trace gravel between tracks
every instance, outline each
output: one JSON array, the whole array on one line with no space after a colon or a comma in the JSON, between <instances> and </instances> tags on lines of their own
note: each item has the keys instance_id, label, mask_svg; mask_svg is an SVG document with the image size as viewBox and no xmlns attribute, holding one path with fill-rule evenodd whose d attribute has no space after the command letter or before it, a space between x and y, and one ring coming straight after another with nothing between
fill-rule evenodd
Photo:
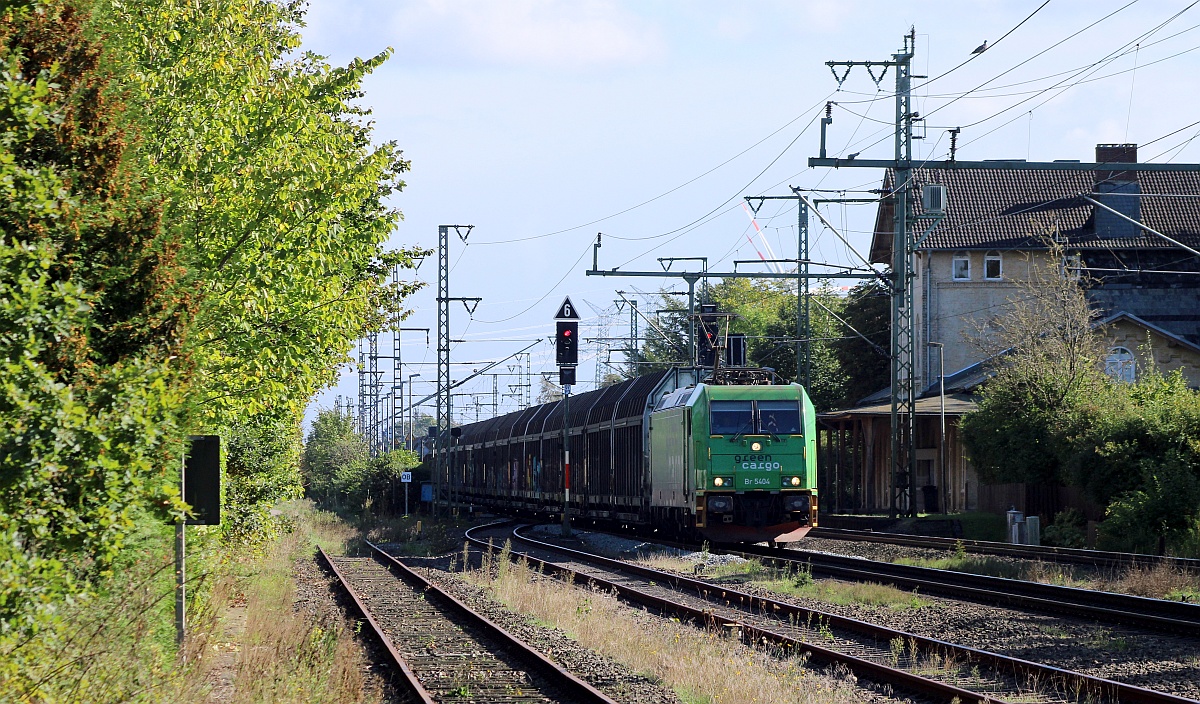
<instances>
[{"instance_id":1,"label":"gravel between tracks","mask_svg":"<svg viewBox=\"0 0 1200 704\"><path fill-rule=\"evenodd\" d=\"M353 611L352 603L336 586L335 578L318 563L315 553L312 557L301 558L294 561L293 576L296 586L293 604L294 610L306 612L314 620L325 623L340 623L350 634L356 631L356 621L347 615ZM368 664L363 671L368 690L380 693L382 701L392 703L405 702L409 700L391 684L391 672L386 662L386 652L376 643L361 638L356 640L363 648L364 658Z\"/></svg>"},{"instance_id":2,"label":"gravel between tracks","mask_svg":"<svg viewBox=\"0 0 1200 704\"><path fill-rule=\"evenodd\" d=\"M1200 639L1170 636L1128 628L921 595L930 605L900 609L859 604L838 605L811 598L779 595L750 585L723 583L741 590L930 637L978 648L1200 700ZM632 557L654 551L654 545L612 536L576 531L575 538L598 550ZM875 547L914 556L919 552L946 553L930 549L856 543L863 557L881 557ZM850 551L837 549L847 541L825 540L820 548L806 539L803 547L850 555ZM686 553L669 547L660 549L692 561L702 560L705 553ZM552 537L557 529L550 527L540 537Z\"/></svg>"},{"instance_id":3,"label":"gravel between tracks","mask_svg":"<svg viewBox=\"0 0 1200 704\"><path fill-rule=\"evenodd\" d=\"M511 610L494 600L482 589L461 579L457 574L449 571L452 559L457 563L457 558L444 557L440 558L403 558L406 563L471 607L618 701L640 704L678 704L680 700L675 692L582 645L560 630L548 628L534 623L526 616ZM873 683L859 682L860 701L876 704L912 704L921 700L892 696L880 691L890 689ZM644 628L648 630L660 627L662 617L647 612L637 607L628 607L630 616L644 623ZM850 673L827 673L814 667L814 675L856 683L856 678ZM754 654L768 669L783 666L766 654ZM614 598L605 593L600 598Z\"/></svg>"},{"instance_id":4,"label":"gravel between tracks","mask_svg":"<svg viewBox=\"0 0 1200 704\"><path fill-rule=\"evenodd\" d=\"M480 588L464 581L448 570L450 558L418 558L404 557L404 562L470 607L582 679L614 699L631 704L682 704L675 692L581 645L560 630L548 628L531 623L527 617L512 611L492 599Z\"/></svg>"}]
</instances>

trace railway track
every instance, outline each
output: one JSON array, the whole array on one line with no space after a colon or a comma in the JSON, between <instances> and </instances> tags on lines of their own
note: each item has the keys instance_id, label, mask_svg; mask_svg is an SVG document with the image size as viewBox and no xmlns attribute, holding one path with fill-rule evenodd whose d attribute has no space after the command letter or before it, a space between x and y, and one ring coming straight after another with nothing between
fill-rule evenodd
<instances>
[{"instance_id":1,"label":"railway track","mask_svg":"<svg viewBox=\"0 0 1200 704\"><path fill-rule=\"evenodd\" d=\"M958 645L746 593L718 585L561 547L514 533L514 552L549 573L556 573L576 583L613 592L627 600L713 628L723 629L754 646L769 646L785 653L807 653L812 660L844 666L857 675L935 700L958 701L1115 702L1155 703L1196 701L1182 697ZM488 549L506 537L497 526L471 530L466 537L479 549Z\"/></svg>"},{"instance_id":2,"label":"railway track","mask_svg":"<svg viewBox=\"0 0 1200 704\"><path fill-rule=\"evenodd\" d=\"M976 554L1002 556L1066 564L1073 564L1109 568L1148 567L1165 566L1200 573L1200 560L1196 559L1045 546L1016 545L999 542L898 534L856 530L824 528L818 527L809 532L808 537L879 543L953 551L961 545L965 551Z\"/></svg>"},{"instance_id":3,"label":"railway track","mask_svg":"<svg viewBox=\"0 0 1200 704\"><path fill-rule=\"evenodd\" d=\"M960 572L884 562L793 549L746 546L739 549L722 552L765 561L776 566L803 566L816 573L847 580L887 583L906 589L918 588L924 593L971 600L991 605L1000 605L1132 626L1143 629L1194 637L1200 636L1200 604L1164 600Z\"/></svg>"},{"instance_id":4,"label":"railway track","mask_svg":"<svg viewBox=\"0 0 1200 704\"><path fill-rule=\"evenodd\" d=\"M318 548L321 559L327 564L375 636L381 642L407 690L422 704L456 700L477 703L562 703L616 704L610 698L565 670L369 542L370 557L335 557Z\"/></svg>"}]
</instances>

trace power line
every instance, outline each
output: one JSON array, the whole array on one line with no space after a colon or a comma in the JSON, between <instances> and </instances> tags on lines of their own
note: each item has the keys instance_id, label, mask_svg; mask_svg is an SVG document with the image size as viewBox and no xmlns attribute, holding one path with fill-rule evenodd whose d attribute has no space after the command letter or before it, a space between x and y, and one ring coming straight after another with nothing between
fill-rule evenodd
<instances>
[{"instance_id":1,"label":"power line","mask_svg":"<svg viewBox=\"0 0 1200 704\"><path fill-rule=\"evenodd\" d=\"M480 245L489 245L508 244L534 240L553 236L570 232L594 225L627 213L656 201L685 187L727 165L762 144L799 120L806 114L817 108L827 100L833 92L777 129L745 149L701 174L669 190L654 197L615 213L575 226L547 233L525 237L493 241L475 242ZM631 239L611 235L612 239Z\"/></svg>"}]
</instances>

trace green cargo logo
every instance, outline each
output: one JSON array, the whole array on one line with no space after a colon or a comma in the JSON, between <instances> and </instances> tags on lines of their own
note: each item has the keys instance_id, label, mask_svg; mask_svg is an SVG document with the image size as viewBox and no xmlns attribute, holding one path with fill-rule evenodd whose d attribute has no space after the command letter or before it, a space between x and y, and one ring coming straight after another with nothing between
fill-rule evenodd
<instances>
[{"instance_id":1,"label":"green cargo logo","mask_svg":"<svg viewBox=\"0 0 1200 704\"><path fill-rule=\"evenodd\" d=\"M748 455L734 455L734 463L744 470L781 470L782 466L780 462L774 462L771 455L765 454L752 454Z\"/></svg>"}]
</instances>

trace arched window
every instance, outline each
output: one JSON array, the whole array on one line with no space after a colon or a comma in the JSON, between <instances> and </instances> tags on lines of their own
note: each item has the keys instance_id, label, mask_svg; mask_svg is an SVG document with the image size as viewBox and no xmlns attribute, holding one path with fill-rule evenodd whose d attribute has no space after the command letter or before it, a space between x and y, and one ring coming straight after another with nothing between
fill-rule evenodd
<instances>
[{"instance_id":1,"label":"arched window","mask_svg":"<svg viewBox=\"0 0 1200 704\"><path fill-rule=\"evenodd\" d=\"M1110 350L1105 362L1105 373L1118 382L1127 383L1134 383L1136 372L1134 355L1125 347L1115 347Z\"/></svg>"},{"instance_id":2,"label":"arched window","mask_svg":"<svg viewBox=\"0 0 1200 704\"><path fill-rule=\"evenodd\" d=\"M953 255L952 260L952 279L956 281L961 281L970 280L970 260L967 252L958 252Z\"/></svg>"},{"instance_id":3,"label":"arched window","mask_svg":"<svg viewBox=\"0 0 1200 704\"><path fill-rule=\"evenodd\" d=\"M1002 277L1002 260L1001 253L996 251L986 253L984 264L984 280L1000 280Z\"/></svg>"}]
</instances>

